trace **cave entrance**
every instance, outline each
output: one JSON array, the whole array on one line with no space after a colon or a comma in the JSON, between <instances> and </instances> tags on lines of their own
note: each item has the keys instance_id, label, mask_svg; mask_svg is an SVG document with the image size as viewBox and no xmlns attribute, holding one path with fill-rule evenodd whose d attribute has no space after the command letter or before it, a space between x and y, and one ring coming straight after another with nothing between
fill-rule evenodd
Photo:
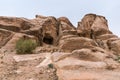
<instances>
[{"instance_id":1,"label":"cave entrance","mask_svg":"<svg viewBox=\"0 0 120 80\"><path fill-rule=\"evenodd\" d=\"M53 37L49 36L45 36L43 39L43 42L47 44L52 45L53 43Z\"/></svg>"}]
</instances>

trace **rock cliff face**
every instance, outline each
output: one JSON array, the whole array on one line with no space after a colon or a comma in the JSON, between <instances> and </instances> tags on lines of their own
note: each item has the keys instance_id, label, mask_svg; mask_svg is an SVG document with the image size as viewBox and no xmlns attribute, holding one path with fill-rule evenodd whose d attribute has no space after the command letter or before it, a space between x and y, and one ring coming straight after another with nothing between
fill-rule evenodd
<instances>
[{"instance_id":1,"label":"rock cliff face","mask_svg":"<svg viewBox=\"0 0 120 80\"><path fill-rule=\"evenodd\" d=\"M6 17L0 16L0 63L1 61L0 68L0 80L33 80L119 80L120 78L120 73L116 71L111 71L108 70L110 69L114 70L115 69L120 70L119 67L120 64L116 61L115 60L120 54L120 39L109 30L108 24L106 18L102 16L94 14L88 14L83 17L83 18L78 24L77 28L73 26L69 19L65 17L56 18L52 16L45 17L47 16L36 15L36 19L30 19L14 17ZM19 55L15 54L16 52L15 46L17 41L21 38L25 36L38 42L38 47L32 52L35 54L27 55ZM52 69L47 66L51 64L55 67ZM112 72L114 72L114 74L112 77ZM46 75L47 73L47 77L45 77ZM73 75L71 74L76 73ZM40 63L39 65L37 64ZM104 76L106 77L101 77Z\"/></svg>"}]
</instances>

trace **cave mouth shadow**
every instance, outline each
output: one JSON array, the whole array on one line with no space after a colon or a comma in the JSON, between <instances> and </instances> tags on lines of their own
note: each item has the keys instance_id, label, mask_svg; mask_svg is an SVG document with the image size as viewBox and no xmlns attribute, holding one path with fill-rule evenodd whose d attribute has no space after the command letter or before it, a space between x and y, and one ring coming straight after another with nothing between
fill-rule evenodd
<instances>
[{"instance_id":1,"label":"cave mouth shadow","mask_svg":"<svg viewBox=\"0 0 120 80\"><path fill-rule=\"evenodd\" d=\"M53 37L49 36L44 36L43 38L43 42L50 45L53 45Z\"/></svg>"}]
</instances>

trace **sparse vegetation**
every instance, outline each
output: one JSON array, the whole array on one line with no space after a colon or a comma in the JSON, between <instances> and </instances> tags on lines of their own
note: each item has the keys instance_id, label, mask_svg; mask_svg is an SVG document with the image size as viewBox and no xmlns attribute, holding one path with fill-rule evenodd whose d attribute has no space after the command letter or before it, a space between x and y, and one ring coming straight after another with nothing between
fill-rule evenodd
<instances>
[{"instance_id":1,"label":"sparse vegetation","mask_svg":"<svg viewBox=\"0 0 120 80\"><path fill-rule=\"evenodd\" d=\"M120 63L120 56L118 56L116 60L117 61Z\"/></svg>"},{"instance_id":2,"label":"sparse vegetation","mask_svg":"<svg viewBox=\"0 0 120 80\"><path fill-rule=\"evenodd\" d=\"M49 69L50 68L54 68L54 66L51 62L51 64L48 64Z\"/></svg>"},{"instance_id":3,"label":"sparse vegetation","mask_svg":"<svg viewBox=\"0 0 120 80\"><path fill-rule=\"evenodd\" d=\"M17 54L21 54L32 53L33 50L37 47L37 43L34 41L30 39L24 39L23 38L19 39L16 43L16 50Z\"/></svg>"}]
</instances>

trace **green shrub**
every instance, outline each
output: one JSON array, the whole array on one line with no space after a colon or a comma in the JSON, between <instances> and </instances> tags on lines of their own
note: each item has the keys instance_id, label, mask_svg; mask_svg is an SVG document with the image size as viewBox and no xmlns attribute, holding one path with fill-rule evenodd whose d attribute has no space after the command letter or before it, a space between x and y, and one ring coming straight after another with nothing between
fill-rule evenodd
<instances>
[{"instance_id":1,"label":"green shrub","mask_svg":"<svg viewBox=\"0 0 120 80\"><path fill-rule=\"evenodd\" d=\"M51 64L48 64L49 69L50 68L54 68L54 66L51 62Z\"/></svg>"},{"instance_id":2,"label":"green shrub","mask_svg":"<svg viewBox=\"0 0 120 80\"><path fill-rule=\"evenodd\" d=\"M32 53L33 50L37 47L37 43L34 41L30 39L19 39L16 43L16 50L17 54L21 54Z\"/></svg>"}]
</instances>

